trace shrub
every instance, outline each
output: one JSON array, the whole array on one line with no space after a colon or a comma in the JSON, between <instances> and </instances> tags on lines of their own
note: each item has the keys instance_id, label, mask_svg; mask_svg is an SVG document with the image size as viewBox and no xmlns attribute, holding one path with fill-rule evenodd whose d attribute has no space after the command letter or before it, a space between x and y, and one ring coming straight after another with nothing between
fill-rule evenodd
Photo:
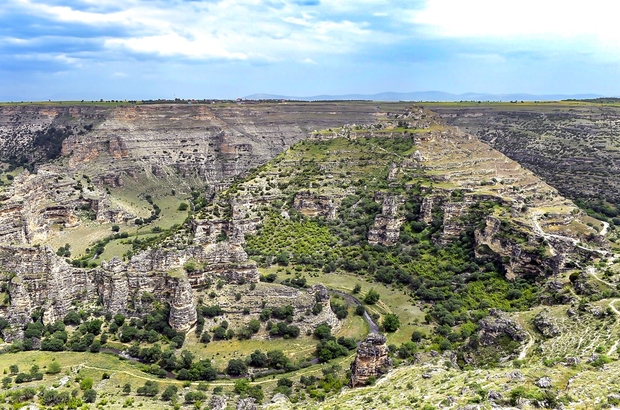
<instances>
[{"instance_id":1,"label":"shrub","mask_svg":"<svg viewBox=\"0 0 620 410\"><path fill-rule=\"evenodd\" d=\"M137 394L140 395L148 396L152 397L157 395L159 392L159 384L156 382L150 381L146 381L144 385L144 386L138 388L137 390Z\"/></svg>"},{"instance_id":2,"label":"shrub","mask_svg":"<svg viewBox=\"0 0 620 410\"><path fill-rule=\"evenodd\" d=\"M372 288L368 291L368 292L364 298L364 302L367 304L372 305L376 304L380 298L380 297L379 293Z\"/></svg>"},{"instance_id":3,"label":"shrub","mask_svg":"<svg viewBox=\"0 0 620 410\"><path fill-rule=\"evenodd\" d=\"M193 392L190 391L185 394L185 402L188 403L194 403L198 401L204 401L206 398L206 394L201 391Z\"/></svg>"},{"instance_id":4,"label":"shrub","mask_svg":"<svg viewBox=\"0 0 620 410\"><path fill-rule=\"evenodd\" d=\"M93 383L93 379L89 377L86 377L80 381L80 388L84 391L91 389L92 389Z\"/></svg>"},{"instance_id":5,"label":"shrub","mask_svg":"<svg viewBox=\"0 0 620 410\"><path fill-rule=\"evenodd\" d=\"M50 374L57 374L61 372L62 368L60 364L56 361L52 361L48 366L47 369L47 373Z\"/></svg>"},{"instance_id":6,"label":"shrub","mask_svg":"<svg viewBox=\"0 0 620 410\"><path fill-rule=\"evenodd\" d=\"M387 314L384 318L382 325L385 331L388 332L395 332L400 326L400 322L398 316L394 314Z\"/></svg>"},{"instance_id":7,"label":"shrub","mask_svg":"<svg viewBox=\"0 0 620 410\"><path fill-rule=\"evenodd\" d=\"M239 376L247 373L247 367L244 361L240 359L230 359L226 368L226 373L231 376Z\"/></svg>"},{"instance_id":8,"label":"shrub","mask_svg":"<svg viewBox=\"0 0 620 410\"><path fill-rule=\"evenodd\" d=\"M97 392L93 389L92 388L85 391L84 390L83 396L83 400L87 403L94 403L96 399L97 395Z\"/></svg>"},{"instance_id":9,"label":"shrub","mask_svg":"<svg viewBox=\"0 0 620 410\"><path fill-rule=\"evenodd\" d=\"M176 397L178 390L177 386L172 385L168 385L161 395L160 399L163 401L170 401L174 398Z\"/></svg>"}]
</instances>

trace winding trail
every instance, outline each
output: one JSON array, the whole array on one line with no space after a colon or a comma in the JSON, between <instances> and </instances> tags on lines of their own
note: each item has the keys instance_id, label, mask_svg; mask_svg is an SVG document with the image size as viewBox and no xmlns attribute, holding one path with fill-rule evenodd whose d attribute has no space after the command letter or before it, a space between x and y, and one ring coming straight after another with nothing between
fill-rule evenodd
<instances>
[{"instance_id":1,"label":"winding trail","mask_svg":"<svg viewBox=\"0 0 620 410\"><path fill-rule=\"evenodd\" d=\"M597 253L602 256L607 256L611 253L606 250L597 249L593 249L586 247L582 245L579 245L580 241L574 238L562 235L550 234L544 231L538 222L538 217L543 214L540 212L532 212L530 218L533 225L534 231L545 239L553 238L565 242L569 242L577 248L585 250L591 252ZM602 221L604 225L603 230L599 233L604 236L606 234L609 224ZM553 256L557 254L555 250L551 244L548 245Z\"/></svg>"},{"instance_id":2,"label":"winding trail","mask_svg":"<svg viewBox=\"0 0 620 410\"><path fill-rule=\"evenodd\" d=\"M528 335L528 340L527 344L523 347L520 353L519 352L518 360L523 360L526 358L527 352L534 344L535 340L531 333L524 329L525 331Z\"/></svg>"},{"instance_id":3,"label":"winding trail","mask_svg":"<svg viewBox=\"0 0 620 410\"><path fill-rule=\"evenodd\" d=\"M337 294L343 297L348 301L356 305L362 305L362 302L353 296L344 292L336 290L330 289L329 291L334 294ZM368 324L369 325L370 333L379 333L379 327L365 309L364 313L364 317Z\"/></svg>"},{"instance_id":4,"label":"winding trail","mask_svg":"<svg viewBox=\"0 0 620 410\"><path fill-rule=\"evenodd\" d=\"M607 233L609 226L610 226L608 222L602 221L601 221L604 226L600 233L601 236L605 236Z\"/></svg>"},{"instance_id":5,"label":"winding trail","mask_svg":"<svg viewBox=\"0 0 620 410\"><path fill-rule=\"evenodd\" d=\"M616 350L619 343L619 342L617 339L614 344L607 353L607 356L609 356Z\"/></svg>"}]
</instances>

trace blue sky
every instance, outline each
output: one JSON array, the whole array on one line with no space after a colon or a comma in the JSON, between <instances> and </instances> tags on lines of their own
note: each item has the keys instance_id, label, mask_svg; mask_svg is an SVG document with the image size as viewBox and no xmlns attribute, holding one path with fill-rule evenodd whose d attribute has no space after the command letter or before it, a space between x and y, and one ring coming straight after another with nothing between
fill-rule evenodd
<instances>
[{"instance_id":1,"label":"blue sky","mask_svg":"<svg viewBox=\"0 0 620 410\"><path fill-rule=\"evenodd\" d=\"M79 0L2 0L0 7L0 100L95 99L197 98L234 98L259 93L301 96L332 94L424 91L553 94L595 93L605 95L620 95L620 30L616 29L620 3L600 0L581 2L546 0L400 0Z\"/></svg>"}]
</instances>

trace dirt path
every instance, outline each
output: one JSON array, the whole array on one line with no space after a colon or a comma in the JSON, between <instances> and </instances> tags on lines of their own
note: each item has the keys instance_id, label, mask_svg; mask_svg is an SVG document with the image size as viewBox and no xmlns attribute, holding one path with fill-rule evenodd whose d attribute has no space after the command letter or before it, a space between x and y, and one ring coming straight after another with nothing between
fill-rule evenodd
<instances>
[{"instance_id":1,"label":"dirt path","mask_svg":"<svg viewBox=\"0 0 620 410\"><path fill-rule=\"evenodd\" d=\"M152 376L145 376L126 370L120 370L108 368L103 368L94 366L90 366L82 362L78 367L107 372L122 373L126 374L132 377L144 380L159 382L179 384L180 385L185 383L185 381L167 378L163 379ZM314 368L316 369L302 369L286 375L286 377L295 377L315 373L320 373L321 369ZM208 383L219 386L234 386L236 381L222 380L208 381ZM352 353L346 357L330 361L328 364L341 364L349 361L354 358L356 353ZM270 383L274 383L274 379L271 377L266 377L262 380L250 382L253 385ZM192 382L192 385L196 385L202 381Z\"/></svg>"},{"instance_id":2,"label":"dirt path","mask_svg":"<svg viewBox=\"0 0 620 410\"><path fill-rule=\"evenodd\" d=\"M607 281L602 279L596 275L596 268L592 266L588 266L586 269L586 273L590 275L596 280L606 285L615 289L616 288L616 284Z\"/></svg>"},{"instance_id":3,"label":"dirt path","mask_svg":"<svg viewBox=\"0 0 620 410\"><path fill-rule=\"evenodd\" d=\"M330 292L337 294L345 298L349 302L356 305L362 305L361 301L351 295L340 291L330 289ZM379 333L379 327L374 321L365 309L364 317L368 324L369 325L370 333Z\"/></svg>"},{"instance_id":4,"label":"dirt path","mask_svg":"<svg viewBox=\"0 0 620 410\"><path fill-rule=\"evenodd\" d=\"M535 342L534 338L531 333L524 329L528 335L528 340L527 344L523 347L520 353L519 352L518 360L523 360L526 358L527 352L534 344Z\"/></svg>"},{"instance_id":5,"label":"dirt path","mask_svg":"<svg viewBox=\"0 0 620 410\"><path fill-rule=\"evenodd\" d=\"M607 233L609 226L610 226L608 222L602 221L602 223L604 226L600 233L601 236L605 236Z\"/></svg>"},{"instance_id":6,"label":"dirt path","mask_svg":"<svg viewBox=\"0 0 620 410\"><path fill-rule=\"evenodd\" d=\"M607 353L607 356L609 356L616 350L619 343L619 342L617 339L616 342L614 344Z\"/></svg>"},{"instance_id":7,"label":"dirt path","mask_svg":"<svg viewBox=\"0 0 620 410\"><path fill-rule=\"evenodd\" d=\"M579 245L579 240L571 237L547 233L543 230L538 222L538 217L543 214L540 212L532 212L530 218L533 225L534 231L539 235L546 239L551 238L557 239L566 242L570 242L576 247L590 252L594 252L599 254L602 256L606 256L610 254L607 250L595 249L588 248L582 245ZM609 224L602 222L606 224L601 232L602 235L606 234ZM556 252L552 245L549 244L550 249L553 256L555 256Z\"/></svg>"}]
</instances>

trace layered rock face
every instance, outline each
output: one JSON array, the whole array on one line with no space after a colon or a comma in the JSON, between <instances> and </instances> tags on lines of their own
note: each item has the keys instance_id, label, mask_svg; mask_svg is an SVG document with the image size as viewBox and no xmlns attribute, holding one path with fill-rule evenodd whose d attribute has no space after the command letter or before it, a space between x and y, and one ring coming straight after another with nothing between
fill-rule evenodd
<instances>
[{"instance_id":1,"label":"layered rock face","mask_svg":"<svg viewBox=\"0 0 620 410\"><path fill-rule=\"evenodd\" d=\"M616 205L620 204L620 189L616 177L620 164L620 156L617 149L620 123L620 111L615 105L583 105L551 104L543 104L495 107L483 107L477 104L469 106L465 104L458 107L439 106L431 108L442 116L446 122L476 136L487 143L535 172L560 191L563 195L573 198L603 198Z\"/></svg>"},{"instance_id":2,"label":"layered rock face","mask_svg":"<svg viewBox=\"0 0 620 410\"><path fill-rule=\"evenodd\" d=\"M376 215L374 223L368 232L368 242L371 244L380 244L386 246L394 245L398 241L400 234L400 228L404 220L398 208L405 202L403 196L388 195L378 192L375 196L375 200L383 205L381 214Z\"/></svg>"},{"instance_id":3,"label":"layered rock face","mask_svg":"<svg viewBox=\"0 0 620 410\"><path fill-rule=\"evenodd\" d=\"M376 377L386 373L393 365L391 358L389 356L389 350L386 344L386 337L380 334L370 333L366 339L359 344L356 357L351 366L351 387L365 386L371 377Z\"/></svg>"},{"instance_id":4,"label":"layered rock face","mask_svg":"<svg viewBox=\"0 0 620 410\"><path fill-rule=\"evenodd\" d=\"M9 306L1 308L1 315L13 325L9 331L4 331L7 342L21 337L22 326L31 321L30 316L38 308L43 309L45 323L53 322L63 317L67 312L73 300L88 301L96 294L96 285L93 279L93 272L83 269L73 268L48 249L39 248L0 246L0 265L3 271L2 278L7 283L10 300Z\"/></svg>"},{"instance_id":5,"label":"layered rock face","mask_svg":"<svg viewBox=\"0 0 620 410\"><path fill-rule=\"evenodd\" d=\"M144 171L158 178L164 178L168 175L179 173L185 177L197 177L212 183L233 176L269 160L292 144L303 139L313 130L339 126L345 123L371 124L378 110L372 104L350 107L334 104L285 103L276 105L264 104L236 106L215 104L205 105L130 105L114 107L80 106L0 106L0 153L5 159L12 155L36 162L60 155L68 159L67 164L70 170L87 172L103 184L115 183L122 174L132 175Z\"/></svg>"},{"instance_id":6,"label":"layered rock face","mask_svg":"<svg viewBox=\"0 0 620 410\"><path fill-rule=\"evenodd\" d=\"M518 342L523 342L528 337L527 334L519 324L497 309L491 309L488 316L479 322L480 330L478 333L480 342L481 345L486 346L496 344L499 338L503 336L508 336L509 338Z\"/></svg>"},{"instance_id":7,"label":"layered rock face","mask_svg":"<svg viewBox=\"0 0 620 410\"><path fill-rule=\"evenodd\" d=\"M34 174L25 171L16 177L11 186L0 196L0 243L29 244L44 241L51 235L50 231L54 225L59 228L73 228L82 224L82 219L89 219L102 223L108 222L119 223L134 217L131 213L112 205L109 195L104 191L93 186L84 180L71 178L56 166L44 166Z\"/></svg>"}]
</instances>

